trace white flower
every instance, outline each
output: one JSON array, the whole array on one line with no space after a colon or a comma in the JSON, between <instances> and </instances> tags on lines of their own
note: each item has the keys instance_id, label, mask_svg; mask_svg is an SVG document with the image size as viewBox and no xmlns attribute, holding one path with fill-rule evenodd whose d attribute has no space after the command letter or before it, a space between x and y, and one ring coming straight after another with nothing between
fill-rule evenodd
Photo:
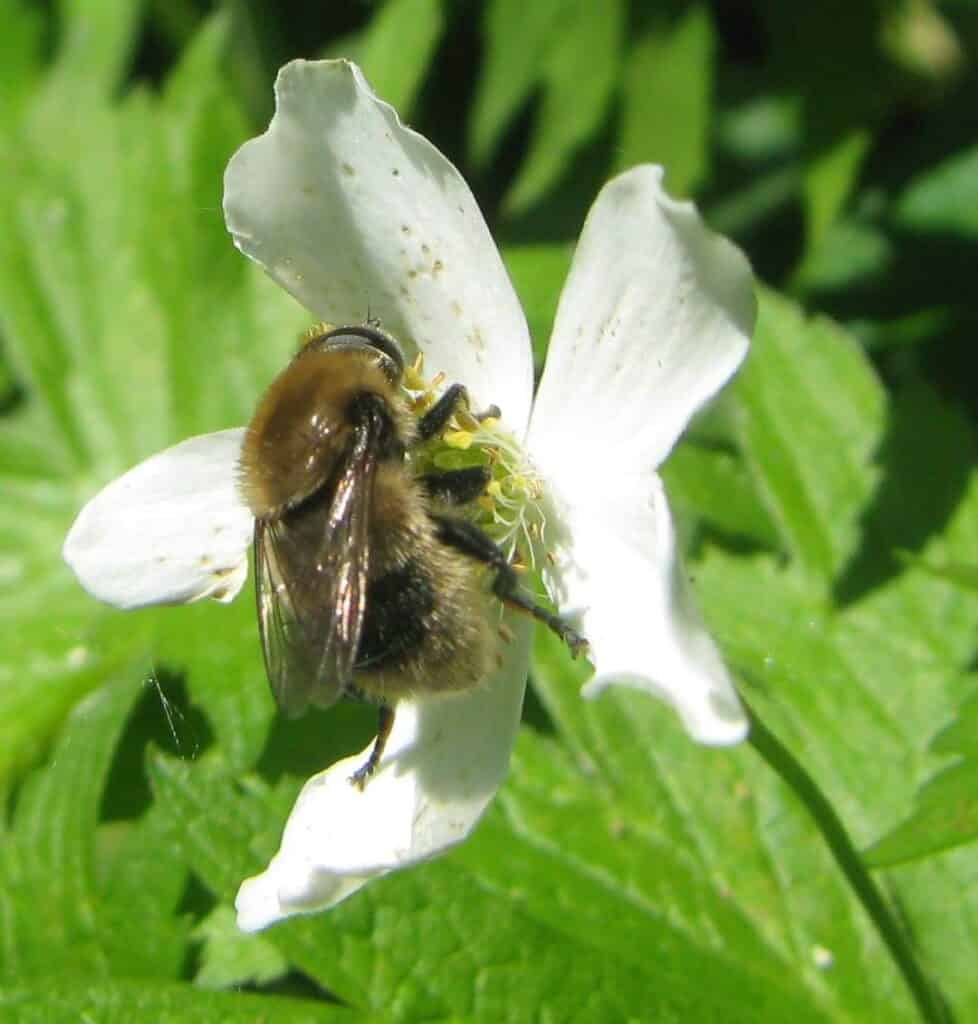
<instances>
[{"instance_id":1,"label":"white flower","mask_svg":"<svg viewBox=\"0 0 978 1024\"><path fill-rule=\"evenodd\" d=\"M358 68L348 62L293 62L281 70L276 85L277 110L267 133L241 147L226 169L224 214L235 244L320 319L336 324L362 323L370 313L407 347L424 352L427 368L467 385L477 407L495 403L547 487L560 521L549 584L563 613L578 613L595 671L588 695L616 682L654 693L674 705L691 736L704 743L733 744L746 735L746 719L725 668L691 601L663 488L656 471L695 412L728 381L745 355L755 316L751 271L740 251L705 228L692 204L672 201L662 190L662 169L642 165L616 178L602 190L588 216L559 305L545 372L532 410L532 357L526 320L474 197L453 165L373 94ZM284 917L332 905L375 876L431 857L468 836L504 778L520 715L529 655L529 625L519 619L502 668L486 685L465 696L402 702L380 769L361 793L347 781L364 752L308 780L285 828L281 848L264 873L243 883L237 902L240 927L256 930ZM82 510L65 543L64 556L92 595L122 608L235 596L244 581L253 521L234 484L242 429L193 438L154 456L105 488Z\"/></svg>"}]
</instances>

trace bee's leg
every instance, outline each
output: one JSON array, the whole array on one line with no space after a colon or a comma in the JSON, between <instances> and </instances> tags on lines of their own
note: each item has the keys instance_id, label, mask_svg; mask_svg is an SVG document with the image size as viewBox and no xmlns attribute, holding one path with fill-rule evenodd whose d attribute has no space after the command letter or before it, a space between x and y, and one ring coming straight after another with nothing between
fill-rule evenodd
<instances>
[{"instance_id":1,"label":"bee's leg","mask_svg":"<svg viewBox=\"0 0 978 1024\"><path fill-rule=\"evenodd\" d=\"M498 546L480 529L467 521L435 516L439 540L464 554L489 566L496 574L493 589L495 596L506 605L526 613L543 623L565 642L575 657L586 651L588 645L586 640L558 615L538 604L520 586L518 576Z\"/></svg>"},{"instance_id":2,"label":"bee's leg","mask_svg":"<svg viewBox=\"0 0 978 1024\"><path fill-rule=\"evenodd\" d=\"M445 427L451 417L461 404L468 404L468 394L464 385L456 383L448 387L435 404L418 420L418 441L428 440L438 435Z\"/></svg>"},{"instance_id":3,"label":"bee's leg","mask_svg":"<svg viewBox=\"0 0 978 1024\"><path fill-rule=\"evenodd\" d=\"M470 503L484 492L491 478L491 474L488 468L480 466L472 466L453 470L429 472L419 478L420 482L430 497L450 505L464 505Z\"/></svg>"},{"instance_id":4,"label":"bee's leg","mask_svg":"<svg viewBox=\"0 0 978 1024\"><path fill-rule=\"evenodd\" d=\"M370 778L376 771L392 729L395 717L395 711L391 706L385 703L380 703L378 711L378 728L376 737L367 761L351 775L349 782L362 791Z\"/></svg>"}]
</instances>

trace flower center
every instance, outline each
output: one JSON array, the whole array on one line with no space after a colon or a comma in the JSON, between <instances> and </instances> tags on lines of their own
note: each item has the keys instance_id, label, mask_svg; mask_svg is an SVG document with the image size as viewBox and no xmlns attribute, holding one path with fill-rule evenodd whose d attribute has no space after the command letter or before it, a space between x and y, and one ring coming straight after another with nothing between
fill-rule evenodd
<instances>
[{"instance_id":1,"label":"flower center","mask_svg":"<svg viewBox=\"0 0 978 1024\"><path fill-rule=\"evenodd\" d=\"M476 467L487 469L490 478L484 494L459 511L495 541L518 570L536 570L543 553L543 541L547 523L544 485L516 439L502 428L496 409L484 414L471 410L463 402L440 435L415 447L410 456L413 471L417 477L433 471L448 471ZM412 366L406 368L403 381L414 414L420 417L434 405L445 376L440 373L429 381L423 375L423 357L419 355Z\"/></svg>"}]
</instances>

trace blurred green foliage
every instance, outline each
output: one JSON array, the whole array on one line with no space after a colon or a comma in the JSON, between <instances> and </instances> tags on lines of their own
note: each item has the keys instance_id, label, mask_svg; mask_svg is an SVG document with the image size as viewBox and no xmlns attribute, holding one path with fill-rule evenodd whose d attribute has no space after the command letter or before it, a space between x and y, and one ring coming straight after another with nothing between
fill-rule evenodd
<instances>
[{"instance_id":1,"label":"blurred green foliage","mask_svg":"<svg viewBox=\"0 0 978 1024\"><path fill-rule=\"evenodd\" d=\"M237 883L270 855L301 779L369 737L370 716L351 706L288 723L273 716L249 603L122 615L95 607L60 562L61 539L82 501L132 462L186 435L242 422L304 325L304 313L233 251L219 214L223 166L238 144L268 122L275 70L292 56L353 56L381 94L455 161L474 187L525 304L539 363L578 231L598 186L634 162L662 162L672 192L695 198L708 220L746 249L763 283L757 338L744 372L679 446L663 473L681 519L698 596L749 700L815 779L873 868L935 993L929 1020L978 1018L978 789L978 498L974 348L978 303L972 277L978 251L978 5L971 0L848 3L426 0L324 4L262 0L0 0L0 617L0 794L0 1017L16 1021L376 1020L906 1021L919 1015L873 919L866 915L800 798L750 750L695 750L667 710L627 692L581 703L573 668L544 636L537 646L534 693L509 782L474 839L446 859L373 885L326 916L287 923L256 939L235 934L229 908Z\"/></svg>"}]
</instances>

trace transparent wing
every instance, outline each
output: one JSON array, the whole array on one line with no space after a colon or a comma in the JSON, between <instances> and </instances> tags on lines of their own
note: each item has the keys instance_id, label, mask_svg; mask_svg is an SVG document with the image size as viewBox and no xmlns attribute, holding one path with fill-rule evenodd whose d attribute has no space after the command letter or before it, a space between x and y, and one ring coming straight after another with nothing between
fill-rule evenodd
<instances>
[{"instance_id":1,"label":"transparent wing","mask_svg":"<svg viewBox=\"0 0 978 1024\"><path fill-rule=\"evenodd\" d=\"M269 681L278 706L291 717L303 713L310 704L325 707L335 702L351 682L364 618L369 564L369 539L370 505L376 461L371 432L365 427L356 431L351 445L332 480L322 491L277 521L256 524L255 543L256 585L260 634Z\"/></svg>"}]
</instances>

